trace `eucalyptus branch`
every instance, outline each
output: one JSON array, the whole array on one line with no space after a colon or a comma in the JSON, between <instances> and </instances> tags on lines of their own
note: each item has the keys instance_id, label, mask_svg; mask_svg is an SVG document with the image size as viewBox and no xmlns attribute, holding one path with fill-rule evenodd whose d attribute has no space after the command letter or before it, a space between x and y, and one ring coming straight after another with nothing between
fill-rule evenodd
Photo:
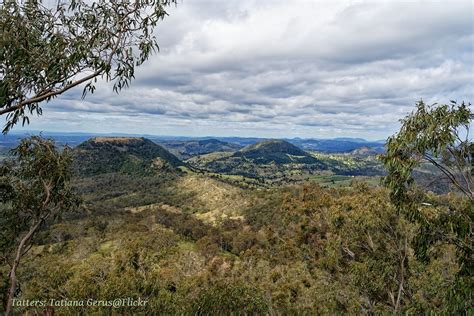
<instances>
[{"instance_id":1,"label":"eucalyptus branch","mask_svg":"<svg viewBox=\"0 0 474 316\"><path fill-rule=\"evenodd\" d=\"M470 172L466 172L467 167L462 165L461 162L461 158L464 158L462 157L457 157L457 156L454 150L449 146L447 148L450 153L454 158L455 163L458 170L458 172L461 176L462 180L465 182L467 190L471 192L472 192L471 187L472 181L470 178ZM465 156L462 152L459 156ZM468 176L465 175L467 174Z\"/></svg>"},{"instance_id":2,"label":"eucalyptus branch","mask_svg":"<svg viewBox=\"0 0 474 316\"><path fill-rule=\"evenodd\" d=\"M474 200L474 196L472 192L462 186L458 181L451 171L442 165L440 164L434 159L425 154L423 157L431 163L436 167L444 174L449 178L453 185L454 185L460 190L464 193L472 200Z\"/></svg>"},{"instance_id":3,"label":"eucalyptus branch","mask_svg":"<svg viewBox=\"0 0 474 316\"><path fill-rule=\"evenodd\" d=\"M21 102L14 106L6 108L7 109L0 110L0 115L1 115L19 110L26 106L30 104L38 103L52 97L56 96L65 92L76 86L81 84L100 75L102 71L97 71L92 74L69 84L60 89L47 92L36 96L32 98L25 101Z\"/></svg>"},{"instance_id":4,"label":"eucalyptus branch","mask_svg":"<svg viewBox=\"0 0 474 316\"><path fill-rule=\"evenodd\" d=\"M134 77L134 68L140 65L154 52L157 45L153 30L159 20L167 16L166 7L177 2L173 0L132 1L118 1L98 0L91 3L79 0L75 0L67 4L60 1L55 8L46 8L40 1L20 3L15 1L8 1L0 6L0 38L5 49L0 50L0 72L3 76L0 82L0 115L6 115L7 123L3 133L8 132L18 121L29 122L27 109L32 113L42 114L40 103L47 102L73 88L104 75L107 81L115 81L113 89L117 92L127 86ZM94 92L95 87L89 82L83 92L83 97L86 91Z\"/></svg>"}]
</instances>

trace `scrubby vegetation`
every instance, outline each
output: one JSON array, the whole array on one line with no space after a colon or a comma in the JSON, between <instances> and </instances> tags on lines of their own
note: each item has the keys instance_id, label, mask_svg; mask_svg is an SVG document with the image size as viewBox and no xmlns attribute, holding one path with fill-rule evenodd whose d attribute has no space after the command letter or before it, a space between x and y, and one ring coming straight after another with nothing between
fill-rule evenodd
<instances>
[{"instance_id":1,"label":"scrubby vegetation","mask_svg":"<svg viewBox=\"0 0 474 316\"><path fill-rule=\"evenodd\" d=\"M403 272L404 295L400 302L400 311L410 313L445 312L447 292L459 268L452 245L434 246L429 253L430 263L419 261L413 254L412 243L417 226L397 217L386 190L358 184L338 189L323 189L317 183L251 192L239 195L243 202L237 217L223 216L207 222L198 216L207 206L200 204L198 195L182 196L177 184L181 178L132 178L126 175L110 175L78 181L76 186L85 198L85 206L80 212L69 215L42 234L29 254L20 275L22 299L66 297L70 299L89 297L108 299L119 297L142 297L150 300L146 308L125 309L120 312L137 312L175 314L277 313L282 314L309 313L393 313ZM453 196L443 198L433 196L433 205L425 208L426 212L443 215L446 202L457 208L466 207L466 203ZM61 307L56 311L71 314L80 313L79 307ZM103 308L86 308L83 313L104 312ZM400 261L404 255L409 259L401 272Z\"/></svg>"}]
</instances>

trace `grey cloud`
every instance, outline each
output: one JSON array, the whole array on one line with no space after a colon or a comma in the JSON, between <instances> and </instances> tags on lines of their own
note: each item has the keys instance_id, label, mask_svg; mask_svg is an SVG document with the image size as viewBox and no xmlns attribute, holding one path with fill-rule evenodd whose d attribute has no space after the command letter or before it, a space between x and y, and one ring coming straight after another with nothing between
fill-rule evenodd
<instances>
[{"instance_id":1,"label":"grey cloud","mask_svg":"<svg viewBox=\"0 0 474 316\"><path fill-rule=\"evenodd\" d=\"M379 139L393 133L398 125L398 119L413 109L414 103L421 98L429 102L446 102L451 99L472 100L474 95L473 3L469 1L455 1L448 3L433 1L416 2L398 1L357 2L297 1L211 1L188 0L170 10L170 17L161 22L157 30L161 51L138 70L132 87L115 95L109 84L101 83L96 93L81 101L79 92L70 93L48 105L50 113L77 113L81 118L74 122L76 128L82 118L90 116L107 130L119 128L142 128L142 133L203 134L253 133L257 136L290 136L319 137L345 135Z\"/></svg>"}]
</instances>

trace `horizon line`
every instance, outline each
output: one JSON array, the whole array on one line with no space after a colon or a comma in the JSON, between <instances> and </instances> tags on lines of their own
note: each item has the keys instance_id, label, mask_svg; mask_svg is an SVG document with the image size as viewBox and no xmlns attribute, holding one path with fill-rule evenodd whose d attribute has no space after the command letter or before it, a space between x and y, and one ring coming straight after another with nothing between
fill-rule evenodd
<instances>
[{"instance_id":1,"label":"horizon line","mask_svg":"<svg viewBox=\"0 0 474 316\"><path fill-rule=\"evenodd\" d=\"M272 139L288 139L317 140L342 140L346 139L351 140L362 140L365 142L386 142L386 139L368 139L360 137L341 136L333 138L303 137L296 136L292 137L287 136L285 137L274 137L252 136L220 136L212 135L200 136L178 135L163 135L140 133L134 133L112 132L108 133L100 132L75 132L57 131L35 130L12 130L6 134L3 134L3 138L9 135L42 134L63 134L68 135L74 134L78 135L93 136L97 135L104 136L114 136L112 135L121 136L119 135L128 136L154 137L165 138L189 138L196 139L229 138L256 139L261 139L265 140Z\"/></svg>"}]
</instances>

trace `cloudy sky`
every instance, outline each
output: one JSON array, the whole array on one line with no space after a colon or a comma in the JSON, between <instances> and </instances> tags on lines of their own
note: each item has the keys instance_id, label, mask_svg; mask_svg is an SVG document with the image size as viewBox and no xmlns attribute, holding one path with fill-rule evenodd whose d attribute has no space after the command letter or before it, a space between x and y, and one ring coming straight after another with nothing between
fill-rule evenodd
<instances>
[{"instance_id":1,"label":"cloudy sky","mask_svg":"<svg viewBox=\"0 0 474 316\"><path fill-rule=\"evenodd\" d=\"M223 1L181 0L178 6L169 10L170 16L158 26L157 33L160 49L136 74L136 78L131 87L117 95L106 84L84 100L80 100L81 89L67 94L44 106L44 116L34 119L28 128L49 131L114 132L164 135L294 137L330 138L343 136L382 139L396 131L399 119L406 115L421 97L427 102L474 101L474 10L472 1L327 1L229 0Z\"/></svg>"}]
</instances>

